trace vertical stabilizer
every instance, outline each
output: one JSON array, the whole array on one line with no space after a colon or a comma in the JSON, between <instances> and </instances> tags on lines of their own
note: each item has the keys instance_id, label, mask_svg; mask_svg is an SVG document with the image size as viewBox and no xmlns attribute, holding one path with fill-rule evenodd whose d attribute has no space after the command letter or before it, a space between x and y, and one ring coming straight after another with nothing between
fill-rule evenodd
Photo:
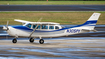
<instances>
[{"instance_id":1,"label":"vertical stabilizer","mask_svg":"<svg viewBox=\"0 0 105 59\"><path fill-rule=\"evenodd\" d=\"M94 30L94 28L98 20L98 19L101 14L99 13L93 13L91 17L83 24L82 24L81 28L89 30Z\"/></svg>"},{"instance_id":2,"label":"vertical stabilizer","mask_svg":"<svg viewBox=\"0 0 105 59\"><path fill-rule=\"evenodd\" d=\"M93 13L92 15L88 20L88 21L95 20L95 21L98 20L98 19L100 15L100 13Z\"/></svg>"}]
</instances>

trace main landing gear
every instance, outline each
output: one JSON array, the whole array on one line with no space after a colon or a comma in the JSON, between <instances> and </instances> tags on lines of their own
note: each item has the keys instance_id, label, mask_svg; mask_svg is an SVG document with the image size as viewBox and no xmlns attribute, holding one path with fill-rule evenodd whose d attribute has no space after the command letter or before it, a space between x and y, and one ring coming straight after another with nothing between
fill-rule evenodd
<instances>
[{"instance_id":1,"label":"main landing gear","mask_svg":"<svg viewBox=\"0 0 105 59\"><path fill-rule=\"evenodd\" d=\"M43 44L44 42L43 38L42 40L41 38L39 41L40 44Z\"/></svg>"},{"instance_id":2,"label":"main landing gear","mask_svg":"<svg viewBox=\"0 0 105 59\"><path fill-rule=\"evenodd\" d=\"M44 42L43 38L42 40L41 38L39 41L40 44L43 44ZM32 43L34 42L34 38L30 38L29 42L30 40L30 43Z\"/></svg>"},{"instance_id":3,"label":"main landing gear","mask_svg":"<svg viewBox=\"0 0 105 59\"><path fill-rule=\"evenodd\" d=\"M44 44L44 40L42 39L40 39L39 42L40 44ZM12 41L13 43L17 43L17 39L15 37ZM35 42L34 41L34 38L30 38L29 41L31 43Z\"/></svg>"},{"instance_id":4,"label":"main landing gear","mask_svg":"<svg viewBox=\"0 0 105 59\"><path fill-rule=\"evenodd\" d=\"M30 40L30 43L32 43L34 42L34 38L30 38L29 42Z\"/></svg>"}]
</instances>

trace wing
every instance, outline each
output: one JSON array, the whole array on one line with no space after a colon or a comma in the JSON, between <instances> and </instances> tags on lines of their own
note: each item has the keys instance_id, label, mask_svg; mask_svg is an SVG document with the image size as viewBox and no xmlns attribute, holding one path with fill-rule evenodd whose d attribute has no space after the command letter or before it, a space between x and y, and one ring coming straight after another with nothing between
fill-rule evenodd
<instances>
[{"instance_id":1,"label":"wing","mask_svg":"<svg viewBox=\"0 0 105 59\"><path fill-rule=\"evenodd\" d=\"M14 21L20 22L24 24L28 23L35 24L58 24L60 23L50 22L40 22L42 18L40 18L37 22L33 22L22 20L18 19L14 19Z\"/></svg>"},{"instance_id":2,"label":"wing","mask_svg":"<svg viewBox=\"0 0 105 59\"><path fill-rule=\"evenodd\" d=\"M32 23L30 21L26 21L18 19L15 19L13 20L18 22L25 23Z\"/></svg>"}]
</instances>

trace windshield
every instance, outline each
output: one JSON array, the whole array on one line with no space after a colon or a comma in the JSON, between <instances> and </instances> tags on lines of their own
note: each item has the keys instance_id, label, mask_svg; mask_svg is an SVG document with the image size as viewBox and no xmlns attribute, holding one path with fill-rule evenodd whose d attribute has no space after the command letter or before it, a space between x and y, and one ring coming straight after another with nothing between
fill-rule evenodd
<instances>
[{"instance_id":1,"label":"windshield","mask_svg":"<svg viewBox=\"0 0 105 59\"><path fill-rule=\"evenodd\" d=\"M26 24L26 27L31 28L32 25L29 23L30 24Z\"/></svg>"}]
</instances>

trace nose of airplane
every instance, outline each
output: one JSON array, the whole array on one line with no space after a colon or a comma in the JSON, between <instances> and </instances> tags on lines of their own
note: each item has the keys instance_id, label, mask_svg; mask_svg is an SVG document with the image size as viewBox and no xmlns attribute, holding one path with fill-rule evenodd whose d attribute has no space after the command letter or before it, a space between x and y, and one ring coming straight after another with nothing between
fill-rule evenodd
<instances>
[{"instance_id":1,"label":"nose of airplane","mask_svg":"<svg viewBox=\"0 0 105 59\"><path fill-rule=\"evenodd\" d=\"M9 28L4 26L3 25L3 30L7 31L8 29L9 31Z\"/></svg>"}]
</instances>

